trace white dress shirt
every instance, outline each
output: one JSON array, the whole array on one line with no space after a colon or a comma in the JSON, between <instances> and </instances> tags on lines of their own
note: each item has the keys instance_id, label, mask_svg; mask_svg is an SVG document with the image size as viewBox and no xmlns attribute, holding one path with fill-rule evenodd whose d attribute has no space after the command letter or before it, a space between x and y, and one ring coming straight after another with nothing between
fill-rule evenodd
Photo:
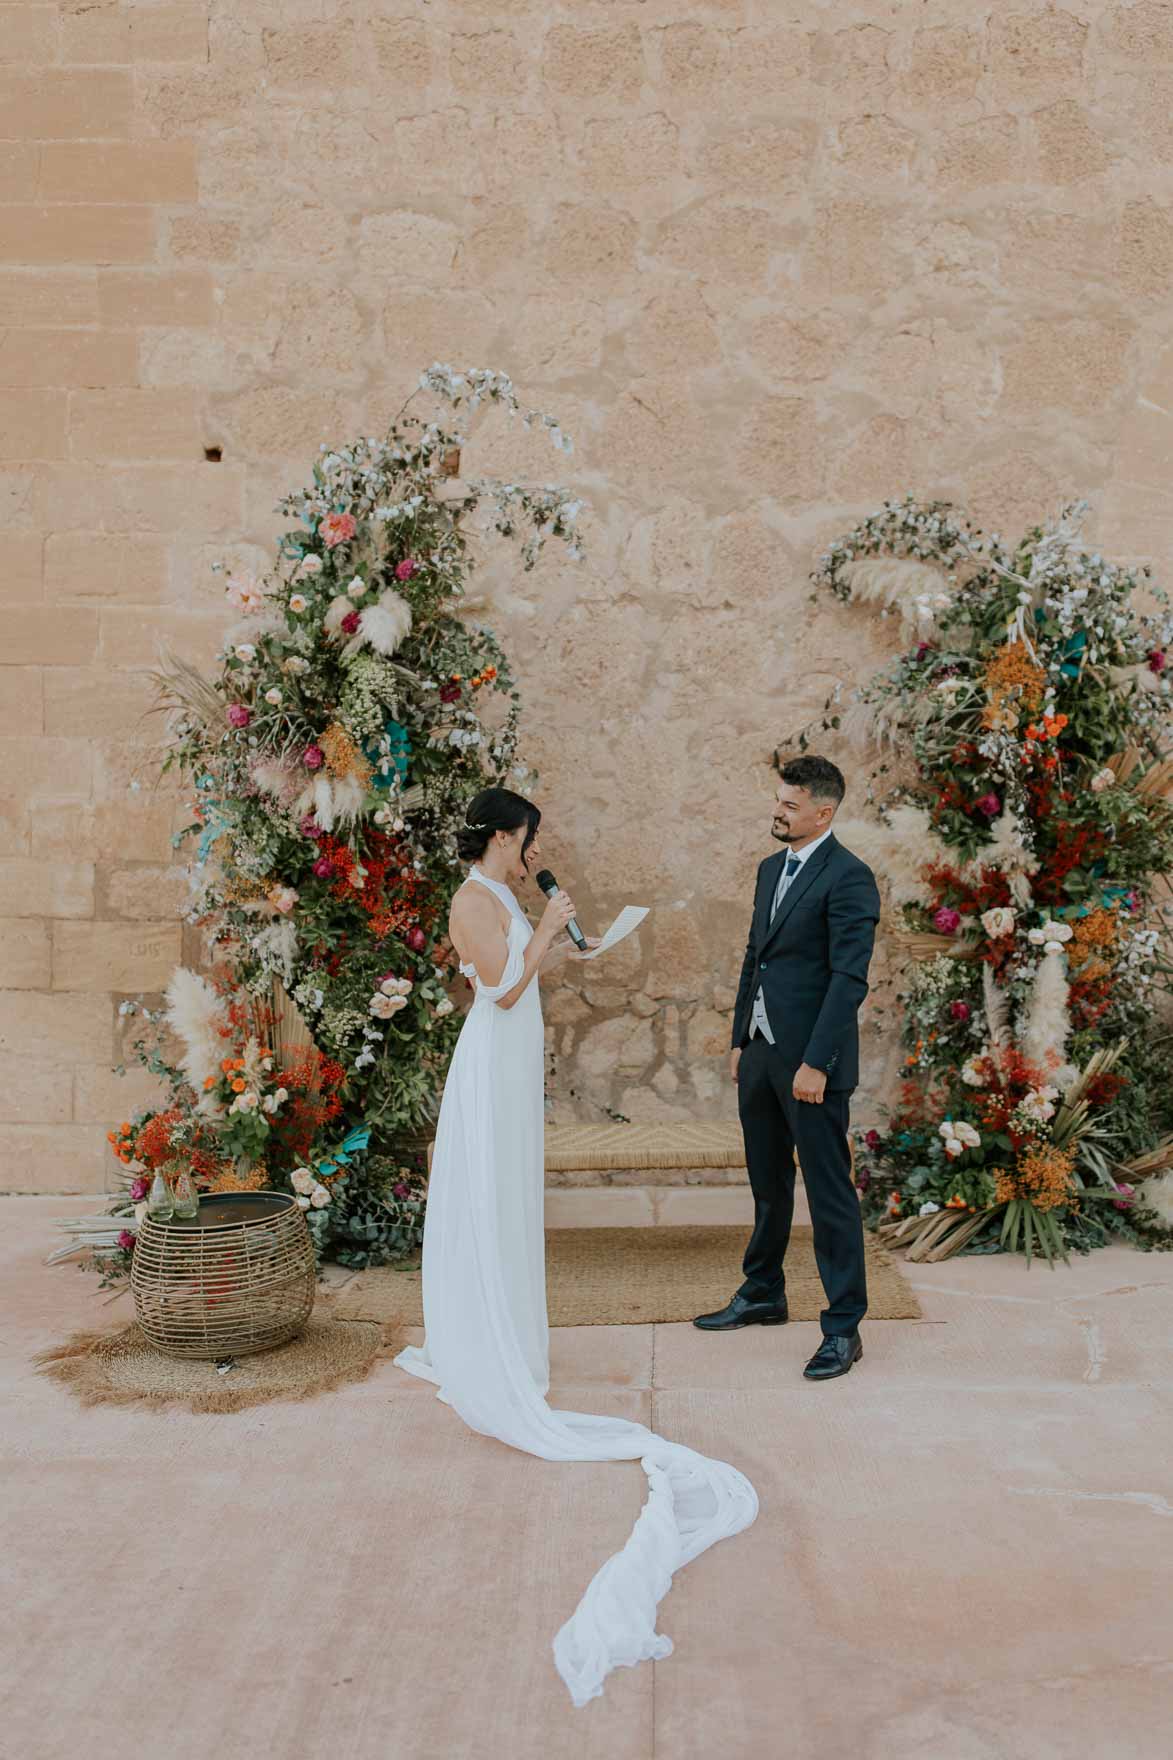
<instances>
[{"instance_id":1,"label":"white dress shirt","mask_svg":"<svg viewBox=\"0 0 1173 1760\"><path fill-rule=\"evenodd\" d=\"M829 829L799 851L788 851L788 861L784 863L772 903L770 917L772 921L789 889L798 878L807 859L831 835ZM759 984L754 1001L749 1032L751 1039L758 1031L772 1046L775 1042L765 1006L762 989ZM795 870L789 860L792 856L798 860L799 867ZM786 869L791 865L791 873L788 879Z\"/></svg>"}]
</instances>

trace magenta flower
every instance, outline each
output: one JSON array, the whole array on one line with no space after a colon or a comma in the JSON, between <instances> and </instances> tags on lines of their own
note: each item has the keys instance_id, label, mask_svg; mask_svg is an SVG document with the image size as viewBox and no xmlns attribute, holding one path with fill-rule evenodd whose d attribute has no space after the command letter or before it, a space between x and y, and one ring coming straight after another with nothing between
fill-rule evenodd
<instances>
[{"instance_id":1,"label":"magenta flower","mask_svg":"<svg viewBox=\"0 0 1173 1760\"><path fill-rule=\"evenodd\" d=\"M879 1132L875 1128L871 1128L865 1135L864 1140L866 1147L874 1152L880 1148L881 1142L881 1137Z\"/></svg>"},{"instance_id":2,"label":"magenta flower","mask_svg":"<svg viewBox=\"0 0 1173 1760\"><path fill-rule=\"evenodd\" d=\"M405 939L408 946L413 952L422 952L426 945L426 936L420 927L416 926L407 931Z\"/></svg>"},{"instance_id":3,"label":"magenta flower","mask_svg":"<svg viewBox=\"0 0 1173 1760\"><path fill-rule=\"evenodd\" d=\"M1150 671L1157 675L1163 674L1167 667L1167 656L1164 650L1154 650L1148 657L1148 666Z\"/></svg>"},{"instance_id":4,"label":"magenta flower","mask_svg":"<svg viewBox=\"0 0 1173 1760\"><path fill-rule=\"evenodd\" d=\"M299 821L299 832L305 837L316 840L321 838L324 834L322 829L312 814L307 814Z\"/></svg>"},{"instance_id":5,"label":"magenta flower","mask_svg":"<svg viewBox=\"0 0 1173 1760\"><path fill-rule=\"evenodd\" d=\"M989 792L975 803L976 810L991 820L997 816L1001 809L1001 801L995 793Z\"/></svg>"},{"instance_id":6,"label":"magenta flower","mask_svg":"<svg viewBox=\"0 0 1173 1760\"><path fill-rule=\"evenodd\" d=\"M861 1196L865 1195L869 1189L872 1179L871 1170L865 1166L861 1166L856 1169L855 1180L857 1193Z\"/></svg>"},{"instance_id":7,"label":"magenta flower","mask_svg":"<svg viewBox=\"0 0 1173 1760\"><path fill-rule=\"evenodd\" d=\"M339 628L348 635L352 635L358 631L360 626L360 615L356 610L351 610L344 615L340 621Z\"/></svg>"},{"instance_id":8,"label":"magenta flower","mask_svg":"<svg viewBox=\"0 0 1173 1760\"><path fill-rule=\"evenodd\" d=\"M395 571L396 579L400 582L405 582L410 579L417 570L419 565L414 559L406 558L397 565Z\"/></svg>"},{"instance_id":9,"label":"magenta flower","mask_svg":"<svg viewBox=\"0 0 1173 1760\"><path fill-rule=\"evenodd\" d=\"M125 1251L133 1251L136 1243L136 1235L131 1231L125 1229L119 1232L118 1241L118 1246Z\"/></svg>"},{"instance_id":10,"label":"magenta flower","mask_svg":"<svg viewBox=\"0 0 1173 1760\"><path fill-rule=\"evenodd\" d=\"M934 915L932 919L935 928L942 934L948 935L956 932L960 925L961 919L960 913L952 907L942 906Z\"/></svg>"},{"instance_id":11,"label":"magenta flower","mask_svg":"<svg viewBox=\"0 0 1173 1760\"><path fill-rule=\"evenodd\" d=\"M952 1018L960 1022L969 1021L971 1011L969 1005L963 1001L955 1000L950 1004L950 1013Z\"/></svg>"},{"instance_id":12,"label":"magenta flower","mask_svg":"<svg viewBox=\"0 0 1173 1760\"><path fill-rule=\"evenodd\" d=\"M928 653L934 651L934 644L926 641L922 641L918 644L914 658L918 661L923 660Z\"/></svg>"},{"instance_id":13,"label":"magenta flower","mask_svg":"<svg viewBox=\"0 0 1173 1760\"><path fill-rule=\"evenodd\" d=\"M307 769L316 770L321 768L325 760L323 750L317 744L310 744L305 748L302 757L303 764Z\"/></svg>"},{"instance_id":14,"label":"magenta flower","mask_svg":"<svg viewBox=\"0 0 1173 1760\"><path fill-rule=\"evenodd\" d=\"M314 862L312 870L315 876L325 879L332 877L335 872L335 864L328 856L321 856Z\"/></svg>"},{"instance_id":15,"label":"magenta flower","mask_svg":"<svg viewBox=\"0 0 1173 1760\"><path fill-rule=\"evenodd\" d=\"M401 1182L392 1187L394 1195L402 1199L410 1198L411 1194L411 1187L405 1183Z\"/></svg>"},{"instance_id":16,"label":"magenta flower","mask_svg":"<svg viewBox=\"0 0 1173 1760\"><path fill-rule=\"evenodd\" d=\"M131 1183L129 1190L130 1199L134 1202L140 1202L148 1196L149 1182L144 1178L136 1178Z\"/></svg>"},{"instance_id":17,"label":"magenta flower","mask_svg":"<svg viewBox=\"0 0 1173 1760\"><path fill-rule=\"evenodd\" d=\"M357 529L356 521L351 514L330 513L319 523L318 532L329 549L352 539Z\"/></svg>"},{"instance_id":18,"label":"magenta flower","mask_svg":"<svg viewBox=\"0 0 1173 1760\"><path fill-rule=\"evenodd\" d=\"M242 729L248 726L251 720L251 711L243 704L234 703L228 706L227 713L227 719L234 728Z\"/></svg>"},{"instance_id":19,"label":"magenta flower","mask_svg":"<svg viewBox=\"0 0 1173 1760\"><path fill-rule=\"evenodd\" d=\"M453 681L442 686L439 693L440 700L447 704L458 700L461 696L461 686Z\"/></svg>"},{"instance_id":20,"label":"magenta flower","mask_svg":"<svg viewBox=\"0 0 1173 1760\"><path fill-rule=\"evenodd\" d=\"M1120 1182L1114 1182L1116 1191L1119 1195L1113 1202L1114 1207L1119 1211L1126 1211L1131 1207L1135 1199L1135 1188L1129 1184Z\"/></svg>"}]
</instances>

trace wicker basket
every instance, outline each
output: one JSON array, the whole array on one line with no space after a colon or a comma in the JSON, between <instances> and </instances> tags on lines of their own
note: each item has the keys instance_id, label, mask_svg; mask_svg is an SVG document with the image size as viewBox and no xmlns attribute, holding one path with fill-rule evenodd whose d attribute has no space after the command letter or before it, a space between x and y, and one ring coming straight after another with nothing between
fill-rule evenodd
<instances>
[{"instance_id":1,"label":"wicker basket","mask_svg":"<svg viewBox=\"0 0 1173 1760\"><path fill-rule=\"evenodd\" d=\"M214 1360L264 1351L289 1341L303 1329L314 1307L316 1274L313 1246L302 1211L290 1195L272 1192L221 1193L202 1201L198 1218L191 1222L158 1222L146 1216L139 1225L130 1278L138 1323L146 1337L165 1355L185 1359Z\"/></svg>"}]
</instances>

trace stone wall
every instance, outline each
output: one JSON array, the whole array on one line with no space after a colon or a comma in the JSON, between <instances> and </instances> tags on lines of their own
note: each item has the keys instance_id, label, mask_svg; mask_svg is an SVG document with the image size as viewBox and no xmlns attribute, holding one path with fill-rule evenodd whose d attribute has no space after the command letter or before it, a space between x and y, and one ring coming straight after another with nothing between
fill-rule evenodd
<instances>
[{"instance_id":1,"label":"stone wall","mask_svg":"<svg viewBox=\"0 0 1173 1760\"><path fill-rule=\"evenodd\" d=\"M1169 563L1169 410L1173 405L1173 5L889 0L791 5L785 0L440 0L375 4L68 1L0 6L0 478L5 511L0 886L0 1150L14 1190L101 1188L105 1130L137 1097L111 1076L121 996L157 986L181 951L171 798L135 775L149 668L160 639L197 658L213 652L221 620L212 559L258 558L276 529L276 495L301 482L320 440L379 430L431 358L500 366L576 436L573 472L593 505L588 564L482 576L491 615L520 667L552 865L573 884L590 927L628 898L654 906L648 929L580 987L548 998L558 1114L657 1116L731 1110L722 1057L754 866L768 846L771 751L885 653L884 629L865 613L808 601L807 573L823 542L890 493L948 494L1007 533L1074 492L1090 495L1104 544ZM490 427L470 450L472 466L563 475L562 456ZM882 988L868 1015L869 1099L884 1079Z\"/></svg>"}]
</instances>

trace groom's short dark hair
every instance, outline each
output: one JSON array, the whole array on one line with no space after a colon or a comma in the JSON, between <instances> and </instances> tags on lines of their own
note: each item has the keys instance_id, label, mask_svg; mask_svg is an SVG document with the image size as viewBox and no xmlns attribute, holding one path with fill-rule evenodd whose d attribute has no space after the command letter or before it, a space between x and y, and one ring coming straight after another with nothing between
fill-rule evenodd
<instances>
[{"instance_id":1,"label":"groom's short dark hair","mask_svg":"<svg viewBox=\"0 0 1173 1760\"><path fill-rule=\"evenodd\" d=\"M832 801L837 806L845 796L846 786L844 776L837 766L828 759L811 754L791 759L781 764L779 773L783 781L806 790L815 801Z\"/></svg>"}]
</instances>

